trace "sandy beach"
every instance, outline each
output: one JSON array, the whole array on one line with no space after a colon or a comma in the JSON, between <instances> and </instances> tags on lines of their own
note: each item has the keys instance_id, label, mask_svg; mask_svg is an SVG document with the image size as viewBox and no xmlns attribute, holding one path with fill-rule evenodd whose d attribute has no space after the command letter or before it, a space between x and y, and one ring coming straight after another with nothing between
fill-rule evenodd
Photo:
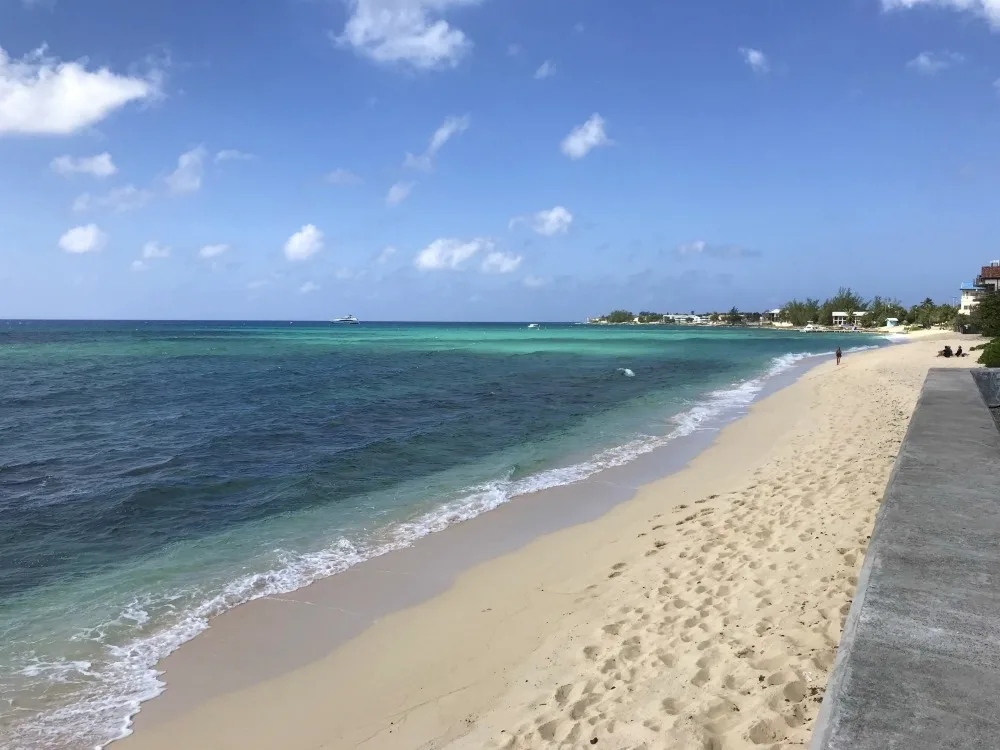
<instances>
[{"instance_id":1,"label":"sandy beach","mask_svg":"<svg viewBox=\"0 0 1000 750\"><path fill-rule=\"evenodd\" d=\"M790 748L807 746L882 494L928 368L975 366L973 357L948 360L934 357L944 343L968 347L977 341L952 334L932 334L902 345L846 356L842 365L820 364L791 385L756 403L748 415L720 431L712 444L681 470L637 489L633 497L595 519L533 538L425 591L395 571L404 608L382 614L330 652L326 612L344 615L345 602L332 600L313 585L284 604L265 600L243 607L171 656L166 666L167 693L142 707L131 736L111 746L116 750L165 750L177 747L252 750L599 747L604 748ZM215 676L184 680L208 661ZM186 693L186 701L167 702L174 690Z\"/></svg>"}]
</instances>

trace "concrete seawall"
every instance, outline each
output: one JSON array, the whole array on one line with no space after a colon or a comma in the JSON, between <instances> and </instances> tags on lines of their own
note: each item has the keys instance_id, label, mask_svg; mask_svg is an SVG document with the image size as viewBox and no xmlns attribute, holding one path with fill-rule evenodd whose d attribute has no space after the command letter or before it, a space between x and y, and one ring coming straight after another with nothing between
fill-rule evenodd
<instances>
[{"instance_id":1,"label":"concrete seawall","mask_svg":"<svg viewBox=\"0 0 1000 750\"><path fill-rule=\"evenodd\" d=\"M812 750L932 750L1000 747L1000 433L974 377L968 370L930 370L880 508L811 743Z\"/></svg>"}]
</instances>

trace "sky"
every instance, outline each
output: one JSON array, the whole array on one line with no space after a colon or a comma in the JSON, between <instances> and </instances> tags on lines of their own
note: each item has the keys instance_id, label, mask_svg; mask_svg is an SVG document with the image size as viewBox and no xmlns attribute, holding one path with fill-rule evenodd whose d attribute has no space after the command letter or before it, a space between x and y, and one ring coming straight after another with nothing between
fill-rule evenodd
<instances>
[{"instance_id":1,"label":"sky","mask_svg":"<svg viewBox=\"0 0 1000 750\"><path fill-rule=\"evenodd\" d=\"M0 0L0 318L249 319L324 320L351 313L365 320L578 320L619 307L667 312L773 308L793 297L824 297L847 285L862 294L951 301L982 266L1000 255L1000 0L212 0Z\"/></svg>"}]
</instances>

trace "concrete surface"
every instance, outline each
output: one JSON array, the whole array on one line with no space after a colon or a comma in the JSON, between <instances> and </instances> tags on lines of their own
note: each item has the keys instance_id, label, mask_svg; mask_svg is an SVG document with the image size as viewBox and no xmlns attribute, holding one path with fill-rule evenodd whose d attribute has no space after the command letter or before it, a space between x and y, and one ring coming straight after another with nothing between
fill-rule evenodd
<instances>
[{"instance_id":1,"label":"concrete surface","mask_svg":"<svg viewBox=\"0 0 1000 750\"><path fill-rule=\"evenodd\" d=\"M984 398L999 429L1000 429L1000 370L996 369L979 369L973 371L973 376Z\"/></svg>"},{"instance_id":2,"label":"concrete surface","mask_svg":"<svg viewBox=\"0 0 1000 750\"><path fill-rule=\"evenodd\" d=\"M876 523L811 743L812 750L923 750L1000 748L1000 433L969 370L935 370L930 371L894 467Z\"/></svg>"}]
</instances>

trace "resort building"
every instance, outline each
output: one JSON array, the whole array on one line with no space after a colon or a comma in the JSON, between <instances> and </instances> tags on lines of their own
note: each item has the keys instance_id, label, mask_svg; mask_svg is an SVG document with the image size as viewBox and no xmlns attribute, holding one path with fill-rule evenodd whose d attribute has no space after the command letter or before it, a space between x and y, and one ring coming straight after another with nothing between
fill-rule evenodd
<instances>
[{"instance_id":1,"label":"resort building","mask_svg":"<svg viewBox=\"0 0 1000 750\"><path fill-rule=\"evenodd\" d=\"M853 321L853 324L860 325L862 319L868 314L867 311L855 311L849 315L847 312L832 312L832 321L834 326L844 326L848 325L848 321Z\"/></svg>"},{"instance_id":2,"label":"resort building","mask_svg":"<svg viewBox=\"0 0 1000 750\"><path fill-rule=\"evenodd\" d=\"M994 260L988 265L982 267L979 275L974 283L968 282L962 283L960 289L960 301L959 310L960 314L969 315L982 294L989 292L997 292L1000 287L1000 260Z\"/></svg>"},{"instance_id":3,"label":"resort building","mask_svg":"<svg viewBox=\"0 0 1000 750\"><path fill-rule=\"evenodd\" d=\"M779 308L777 309L769 310L762 313L761 318L762 323L766 322L773 324L780 321L783 310Z\"/></svg>"}]
</instances>

